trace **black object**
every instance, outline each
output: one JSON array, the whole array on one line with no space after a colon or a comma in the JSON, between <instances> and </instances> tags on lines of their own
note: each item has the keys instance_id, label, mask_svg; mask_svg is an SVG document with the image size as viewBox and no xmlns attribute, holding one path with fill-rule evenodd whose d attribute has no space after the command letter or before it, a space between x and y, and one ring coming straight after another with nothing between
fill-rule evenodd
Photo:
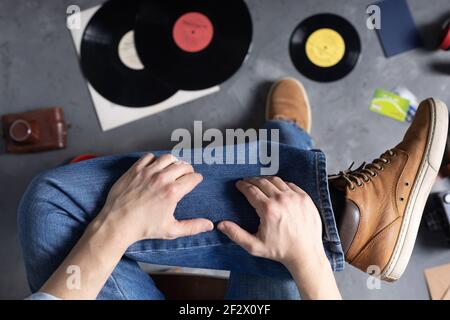
<instances>
[{"instance_id":1,"label":"black object","mask_svg":"<svg viewBox=\"0 0 450 320\"><path fill-rule=\"evenodd\" d=\"M432 193L427 202L424 215L424 219L427 226L430 231L444 233L447 239L448 244L450 245L450 192Z\"/></svg>"},{"instance_id":2,"label":"black object","mask_svg":"<svg viewBox=\"0 0 450 320\"><path fill-rule=\"evenodd\" d=\"M119 56L119 44L124 35L134 28L135 21L139 0L109 0L97 11L89 22L84 32L81 45L81 64L84 74L94 88L104 97L117 104L130 107L140 107L149 106L165 100L174 94L177 90L167 85L156 77L146 68L139 70L129 68L122 62Z\"/></svg>"},{"instance_id":3,"label":"black object","mask_svg":"<svg viewBox=\"0 0 450 320\"><path fill-rule=\"evenodd\" d=\"M167 0L163 1L155 0L143 1L139 7L136 23L135 34L136 48L142 63L159 77L177 88L185 90L197 90L211 87L225 81L237 71L247 56L250 47L252 36L252 23L249 11L244 1L240 0Z\"/></svg>"},{"instance_id":4,"label":"black object","mask_svg":"<svg viewBox=\"0 0 450 320\"><path fill-rule=\"evenodd\" d=\"M310 17L302 21L295 29L290 40L290 55L294 65L298 71L310 79L321 82L331 82L342 78L352 71L359 59L361 50L361 44L359 36L352 24L342 17L332 14L319 14ZM315 32L323 29L330 29L340 35L344 41L345 47L342 58L331 66L326 67L317 65L308 57L306 48L307 42L311 35ZM326 53L330 49L325 41L322 48L316 48Z\"/></svg>"}]
</instances>

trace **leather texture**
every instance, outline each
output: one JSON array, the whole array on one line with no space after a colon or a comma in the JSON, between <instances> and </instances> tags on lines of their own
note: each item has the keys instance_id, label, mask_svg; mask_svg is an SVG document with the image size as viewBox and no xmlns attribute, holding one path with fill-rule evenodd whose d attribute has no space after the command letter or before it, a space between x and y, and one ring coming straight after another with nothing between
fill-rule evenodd
<instances>
[{"instance_id":1,"label":"leather texture","mask_svg":"<svg viewBox=\"0 0 450 320\"><path fill-rule=\"evenodd\" d=\"M5 138L6 151L9 153L22 153L37 152L49 150L66 148L67 142L67 130L69 126L64 120L64 116L63 109L59 107L54 107L19 113L9 114L2 116L3 135ZM26 140L18 142L10 135L10 129L18 121L29 124L30 132Z\"/></svg>"},{"instance_id":2,"label":"leather texture","mask_svg":"<svg viewBox=\"0 0 450 320\"><path fill-rule=\"evenodd\" d=\"M295 122L300 127L307 132L310 133L311 127L311 113L307 95L303 85L298 80L291 78L285 78L276 82L272 87L269 94L267 102L267 120L277 119L284 120L289 120Z\"/></svg>"},{"instance_id":3,"label":"leather texture","mask_svg":"<svg viewBox=\"0 0 450 320\"><path fill-rule=\"evenodd\" d=\"M425 100L419 106L414 120L407 131L402 142L392 149L392 153L385 153L384 157L389 163L381 164L382 170L373 170L378 175L371 177L368 182L363 182L359 187L355 182L354 191L347 183L345 191L347 202L351 204L346 207L343 214L350 217L342 219L353 225L355 212L359 212L359 220L357 229L346 253L346 259L349 263L365 272L369 266L376 265L382 270L386 267L391 257L398 238L403 217L411 192L416 177L425 152L430 129L431 113L431 100ZM329 181L336 187L342 187L343 183L342 178ZM340 231L349 233L355 226L341 226ZM350 239L352 234L345 234L344 239Z\"/></svg>"},{"instance_id":4,"label":"leather texture","mask_svg":"<svg viewBox=\"0 0 450 320\"><path fill-rule=\"evenodd\" d=\"M360 213L359 209L356 204L352 201L346 199L345 212L342 216L342 218L339 222L338 228L341 242L343 250L346 255L353 241L359 226L360 218Z\"/></svg>"}]
</instances>

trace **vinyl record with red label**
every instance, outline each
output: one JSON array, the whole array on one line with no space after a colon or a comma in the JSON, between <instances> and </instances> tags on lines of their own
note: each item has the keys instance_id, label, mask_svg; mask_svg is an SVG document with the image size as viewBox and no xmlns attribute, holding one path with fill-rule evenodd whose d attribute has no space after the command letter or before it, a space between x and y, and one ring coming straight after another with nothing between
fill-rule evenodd
<instances>
[{"instance_id":1,"label":"vinyl record with red label","mask_svg":"<svg viewBox=\"0 0 450 320\"><path fill-rule=\"evenodd\" d=\"M89 22L83 34L80 52L82 69L85 76L98 93L110 101L119 105L131 107L143 107L152 105L164 101L178 91L160 80L146 67L140 63L134 44L133 32L139 0L110 0L103 5L94 15Z\"/></svg>"},{"instance_id":2,"label":"vinyl record with red label","mask_svg":"<svg viewBox=\"0 0 450 320\"><path fill-rule=\"evenodd\" d=\"M359 60L361 49L361 45L359 36L352 24L342 17L332 14L319 14L310 17L301 22L296 28L291 36L290 45L290 55L294 65L300 73L313 80L321 82L328 82L337 80L342 78L351 72Z\"/></svg>"},{"instance_id":3,"label":"vinyl record with red label","mask_svg":"<svg viewBox=\"0 0 450 320\"><path fill-rule=\"evenodd\" d=\"M242 64L248 54L252 37L252 23L249 11L244 1L240 0L149 0L141 2L136 20L135 37L137 51L144 65L162 79L173 86L185 90L198 90L208 88L222 83L234 74Z\"/></svg>"}]
</instances>

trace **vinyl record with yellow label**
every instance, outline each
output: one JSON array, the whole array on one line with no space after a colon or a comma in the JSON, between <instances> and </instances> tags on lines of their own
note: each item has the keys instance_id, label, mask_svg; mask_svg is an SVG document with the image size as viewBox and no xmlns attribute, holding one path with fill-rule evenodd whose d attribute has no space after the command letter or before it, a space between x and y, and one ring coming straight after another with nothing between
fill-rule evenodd
<instances>
[{"instance_id":1,"label":"vinyl record with yellow label","mask_svg":"<svg viewBox=\"0 0 450 320\"><path fill-rule=\"evenodd\" d=\"M335 81L344 77L353 70L359 59L361 49L361 45L358 33L351 23L339 16L332 14L318 14L310 17L301 22L296 28L291 36L290 45L290 55L294 65L300 73L313 80L323 82Z\"/></svg>"}]
</instances>

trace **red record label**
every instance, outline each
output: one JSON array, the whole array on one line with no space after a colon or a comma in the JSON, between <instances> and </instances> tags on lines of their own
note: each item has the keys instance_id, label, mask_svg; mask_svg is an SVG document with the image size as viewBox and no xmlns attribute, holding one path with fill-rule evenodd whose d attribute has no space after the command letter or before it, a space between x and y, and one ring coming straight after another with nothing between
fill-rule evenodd
<instances>
[{"instance_id":1,"label":"red record label","mask_svg":"<svg viewBox=\"0 0 450 320\"><path fill-rule=\"evenodd\" d=\"M198 52L204 50L212 41L214 32L214 28L209 18L204 14L197 12L189 12L184 14L178 18L173 27L173 38L177 46L184 51L192 53Z\"/></svg>"}]
</instances>

